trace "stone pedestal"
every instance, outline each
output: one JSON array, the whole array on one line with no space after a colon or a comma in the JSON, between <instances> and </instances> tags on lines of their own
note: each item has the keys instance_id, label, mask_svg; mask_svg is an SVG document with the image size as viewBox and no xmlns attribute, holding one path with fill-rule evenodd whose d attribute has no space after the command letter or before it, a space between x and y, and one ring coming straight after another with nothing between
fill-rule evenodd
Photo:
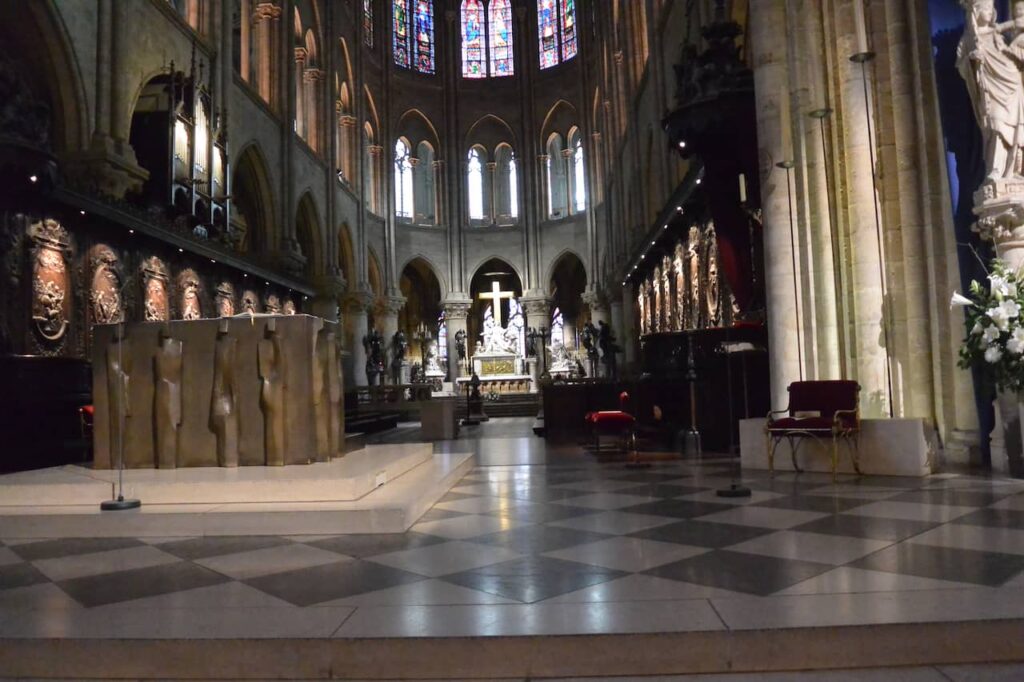
<instances>
[{"instance_id":1,"label":"stone pedestal","mask_svg":"<svg viewBox=\"0 0 1024 682\"><path fill-rule=\"evenodd\" d=\"M336 325L308 315L247 317L95 326L93 350L93 401L95 408L94 448L96 469L117 466L120 451L118 429L123 432L125 466L131 468L304 464L340 456L343 445L340 350Z\"/></svg>"},{"instance_id":2,"label":"stone pedestal","mask_svg":"<svg viewBox=\"0 0 1024 682\"><path fill-rule=\"evenodd\" d=\"M538 357L532 357L527 359L527 367L531 382L530 392L535 393L539 392Z\"/></svg>"}]
</instances>

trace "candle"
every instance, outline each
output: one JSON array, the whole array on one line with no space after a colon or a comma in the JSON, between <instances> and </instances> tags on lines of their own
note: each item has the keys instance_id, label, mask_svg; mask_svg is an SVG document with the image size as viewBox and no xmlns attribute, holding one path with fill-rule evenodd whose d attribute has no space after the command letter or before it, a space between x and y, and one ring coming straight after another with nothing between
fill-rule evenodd
<instances>
[{"instance_id":1,"label":"candle","mask_svg":"<svg viewBox=\"0 0 1024 682\"><path fill-rule=\"evenodd\" d=\"M868 52L867 33L864 5L864 0L853 0L855 31L856 29L856 50L857 54L862 54Z\"/></svg>"},{"instance_id":2,"label":"candle","mask_svg":"<svg viewBox=\"0 0 1024 682\"><path fill-rule=\"evenodd\" d=\"M745 175L741 172L739 175L739 184L740 200L741 204L745 204L747 200L746 186Z\"/></svg>"},{"instance_id":3,"label":"candle","mask_svg":"<svg viewBox=\"0 0 1024 682\"><path fill-rule=\"evenodd\" d=\"M790 116L790 103L788 87L784 83L780 90L780 120L782 143L782 147L781 152L783 161L791 161L793 152L791 123Z\"/></svg>"}]
</instances>

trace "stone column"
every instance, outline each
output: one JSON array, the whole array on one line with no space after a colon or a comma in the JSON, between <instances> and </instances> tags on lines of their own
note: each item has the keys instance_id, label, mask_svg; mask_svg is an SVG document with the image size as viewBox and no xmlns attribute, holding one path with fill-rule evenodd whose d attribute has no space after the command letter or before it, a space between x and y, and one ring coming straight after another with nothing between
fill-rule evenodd
<instances>
[{"instance_id":1,"label":"stone column","mask_svg":"<svg viewBox=\"0 0 1024 682\"><path fill-rule=\"evenodd\" d=\"M531 328L539 331L542 327L550 331L551 321L551 300L544 296L524 296L520 301L523 307L526 319L527 332ZM537 355L545 357L543 366L546 371L549 366L546 347L541 347L538 339Z\"/></svg>"},{"instance_id":2,"label":"stone column","mask_svg":"<svg viewBox=\"0 0 1024 682\"><path fill-rule=\"evenodd\" d=\"M257 53L257 73L256 82L259 94L272 107L276 106L277 100L274 94L276 81L274 56L276 51L274 43L275 23L281 18L282 10L273 2L263 2L256 5L253 21L256 27Z\"/></svg>"},{"instance_id":3,"label":"stone column","mask_svg":"<svg viewBox=\"0 0 1024 682\"><path fill-rule=\"evenodd\" d=\"M319 153L323 153L323 144L321 138L319 122L320 99L319 95L321 87L320 83L324 80L325 74L323 70L316 68L303 68L303 93L306 100L305 123L305 138L310 147Z\"/></svg>"},{"instance_id":4,"label":"stone column","mask_svg":"<svg viewBox=\"0 0 1024 682\"><path fill-rule=\"evenodd\" d=\"M443 185L445 178L443 161L435 160L432 164L432 169L434 180L433 186L434 190L434 212L435 218L433 222L437 225L444 225L446 217L444 210L444 190Z\"/></svg>"},{"instance_id":5,"label":"stone column","mask_svg":"<svg viewBox=\"0 0 1024 682\"><path fill-rule=\"evenodd\" d=\"M444 304L445 317L447 328L448 360L449 360L448 375L449 381L454 383L462 375L455 343L455 336L460 330L466 333L468 315L472 301L461 300L447 300ZM467 363L470 350L470 339L466 337Z\"/></svg>"},{"instance_id":6,"label":"stone column","mask_svg":"<svg viewBox=\"0 0 1024 682\"><path fill-rule=\"evenodd\" d=\"M369 198L371 210L378 215L382 215L383 208L380 206L381 186L381 161L384 149L382 145L370 145L369 150L371 166L369 170L372 181L373 196Z\"/></svg>"},{"instance_id":7,"label":"stone column","mask_svg":"<svg viewBox=\"0 0 1024 682\"><path fill-rule=\"evenodd\" d=\"M497 221L497 206L496 197L497 193L496 188L496 176L497 162L488 162L486 166L488 173L489 186L488 199L489 223L494 225Z\"/></svg>"},{"instance_id":8,"label":"stone column","mask_svg":"<svg viewBox=\"0 0 1024 682\"><path fill-rule=\"evenodd\" d=\"M636 346L637 334L634 323L634 313L637 297L637 293L634 285L628 284L622 288L621 302L619 306L622 312L620 342L623 349L623 358L625 366L631 368L636 366Z\"/></svg>"},{"instance_id":9,"label":"stone column","mask_svg":"<svg viewBox=\"0 0 1024 682\"><path fill-rule=\"evenodd\" d=\"M792 148L790 143L789 94L786 58L786 27L784 4L774 0L751 0L750 15L758 18L750 26L751 62L754 66L755 94L758 116L758 136L761 182L761 198L764 220L764 245L765 279L767 307L771 312L768 322L772 409L784 409L788 404L788 384L799 379L802 350L795 341L794 331L800 323L794 291L793 252L795 246L791 238L789 200L790 172L775 166L779 162L792 161Z\"/></svg>"},{"instance_id":10,"label":"stone column","mask_svg":"<svg viewBox=\"0 0 1024 682\"><path fill-rule=\"evenodd\" d=\"M562 153L565 177L564 187L565 195L565 200L562 207L564 210L563 216L571 216L575 211L575 175L573 163L573 149L563 149Z\"/></svg>"},{"instance_id":11,"label":"stone column","mask_svg":"<svg viewBox=\"0 0 1024 682\"><path fill-rule=\"evenodd\" d=\"M624 327L623 310L624 306L622 300L611 300L609 303L610 323L612 331L620 348L625 349L627 340ZM617 355L617 363L621 370L625 363L624 352L620 351Z\"/></svg>"},{"instance_id":12,"label":"stone column","mask_svg":"<svg viewBox=\"0 0 1024 682\"><path fill-rule=\"evenodd\" d=\"M302 47L294 47L294 82L298 85L293 95L295 103L295 116L292 124L297 135L302 138L307 140L306 101L306 89L307 85L304 74L307 55L306 49Z\"/></svg>"},{"instance_id":13,"label":"stone column","mask_svg":"<svg viewBox=\"0 0 1024 682\"><path fill-rule=\"evenodd\" d=\"M550 184L548 163L551 157L545 153L537 156L538 162L539 192L540 200L538 203L541 209L542 220L546 220L551 216L553 208L550 202L550 195L549 188Z\"/></svg>"},{"instance_id":14,"label":"stone column","mask_svg":"<svg viewBox=\"0 0 1024 682\"><path fill-rule=\"evenodd\" d=\"M365 349L363 345L363 338L368 334L368 311L373 303L373 295L367 291L356 291L345 296L342 301L344 308L344 323L345 342L349 352L350 367L346 367L345 375L347 387L362 386L367 386L366 364L367 358Z\"/></svg>"},{"instance_id":15,"label":"stone column","mask_svg":"<svg viewBox=\"0 0 1024 682\"><path fill-rule=\"evenodd\" d=\"M356 117L343 113L338 116L339 134L339 157L337 161L337 171L340 171L347 183L354 188L353 180L352 157L353 150L357 148L355 142Z\"/></svg>"},{"instance_id":16,"label":"stone column","mask_svg":"<svg viewBox=\"0 0 1024 682\"><path fill-rule=\"evenodd\" d=\"M336 323L339 319L339 299L344 291L346 283L343 277L339 273L321 278L317 283L316 292L311 304L311 314Z\"/></svg>"}]
</instances>

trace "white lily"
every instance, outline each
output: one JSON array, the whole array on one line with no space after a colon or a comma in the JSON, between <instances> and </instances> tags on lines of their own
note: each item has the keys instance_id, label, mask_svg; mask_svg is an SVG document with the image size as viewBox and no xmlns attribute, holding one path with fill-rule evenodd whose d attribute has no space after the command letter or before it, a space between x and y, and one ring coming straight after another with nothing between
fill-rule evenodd
<instances>
[{"instance_id":1,"label":"white lily","mask_svg":"<svg viewBox=\"0 0 1024 682\"><path fill-rule=\"evenodd\" d=\"M1001 333L999 329L994 324L985 328L983 332L983 337L986 343L990 344L999 338Z\"/></svg>"},{"instance_id":2,"label":"white lily","mask_svg":"<svg viewBox=\"0 0 1024 682\"><path fill-rule=\"evenodd\" d=\"M1008 352L1013 355L1021 355L1024 351L1024 327L1018 326L1014 328L1014 329L1009 340L1007 341L1006 346Z\"/></svg>"},{"instance_id":3,"label":"white lily","mask_svg":"<svg viewBox=\"0 0 1024 682\"><path fill-rule=\"evenodd\" d=\"M950 302L950 306L951 310L954 306L970 306L974 304L972 300L964 296L958 292L954 291L951 298Z\"/></svg>"},{"instance_id":4,"label":"white lily","mask_svg":"<svg viewBox=\"0 0 1024 682\"><path fill-rule=\"evenodd\" d=\"M985 360L991 364L995 364L1001 359L1002 355L1002 350L997 346L991 346L985 351L984 356Z\"/></svg>"}]
</instances>

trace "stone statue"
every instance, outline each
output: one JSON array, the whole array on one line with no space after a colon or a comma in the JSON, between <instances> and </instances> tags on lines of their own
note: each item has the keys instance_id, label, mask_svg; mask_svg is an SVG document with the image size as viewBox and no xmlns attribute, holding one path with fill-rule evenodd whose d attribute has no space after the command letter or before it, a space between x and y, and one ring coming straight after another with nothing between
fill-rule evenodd
<instances>
[{"instance_id":1,"label":"stone statue","mask_svg":"<svg viewBox=\"0 0 1024 682\"><path fill-rule=\"evenodd\" d=\"M90 301L92 308L92 318L95 324L113 324L123 321L123 317L120 275L118 271L118 259L115 253L109 247L99 246L93 257L91 263L93 270L93 277L90 292Z\"/></svg>"},{"instance_id":2,"label":"stone statue","mask_svg":"<svg viewBox=\"0 0 1024 682\"><path fill-rule=\"evenodd\" d=\"M316 332L313 337L312 378L312 392L316 430L316 450L315 457L317 461L330 461L330 408L328 390L328 384L333 343L329 343L326 332L323 328L323 322L322 318L315 318L315 325Z\"/></svg>"},{"instance_id":3,"label":"stone statue","mask_svg":"<svg viewBox=\"0 0 1024 682\"><path fill-rule=\"evenodd\" d=\"M604 321L600 319L598 333L598 344L601 360L605 367L605 377L612 380L617 380L617 355L622 349L617 345L615 337L609 325Z\"/></svg>"},{"instance_id":4,"label":"stone statue","mask_svg":"<svg viewBox=\"0 0 1024 682\"><path fill-rule=\"evenodd\" d=\"M700 232L698 227L695 225L690 227L687 251L687 266L690 301L688 306L690 314L687 326L688 329L698 329L702 327L701 312L702 307L700 297L701 288L700 283Z\"/></svg>"},{"instance_id":5,"label":"stone statue","mask_svg":"<svg viewBox=\"0 0 1024 682\"><path fill-rule=\"evenodd\" d=\"M109 422L109 432L108 439L111 454L117 451L119 459L123 454L124 441L127 431L127 421L132 415L130 395L130 377L132 369L132 358L130 352L126 352L125 329L119 325L115 330L106 351L106 373ZM111 465L116 464L111 456Z\"/></svg>"},{"instance_id":6,"label":"stone statue","mask_svg":"<svg viewBox=\"0 0 1024 682\"><path fill-rule=\"evenodd\" d=\"M957 50L957 68L966 83L985 145L985 158L989 179L1010 178L1021 174L1020 160L1021 150L1024 145L1024 83L1019 62L1015 60L996 23L996 13L993 0L966 0L967 24Z\"/></svg>"},{"instance_id":7,"label":"stone statue","mask_svg":"<svg viewBox=\"0 0 1024 682\"><path fill-rule=\"evenodd\" d=\"M706 254L706 288L705 293L707 318L709 327L719 326L721 321L720 286L717 242L713 232L709 230L708 239L708 246Z\"/></svg>"},{"instance_id":8,"label":"stone statue","mask_svg":"<svg viewBox=\"0 0 1024 682\"><path fill-rule=\"evenodd\" d=\"M181 284L182 290L181 319L192 321L201 319L202 315L201 306L199 298L199 288L200 284L197 276L188 271L182 275Z\"/></svg>"},{"instance_id":9,"label":"stone statue","mask_svg":"<svg viewBox=\"0 0 1024 682\"><path fill-rule=\"evenodd\" d=\"M687 321L688 315L687 304L689 299L686 285L687 281L685 273L684 263L686 262L686 253L682 243L678 243L675 248L673 268L675 277L675 287L676 295L675 308L676 329L681 331L687 329Z\"/></svg>"},{"instance_id":10,"label":"stone statue","mask_svg":"<svg viewBox=\"0 0 1024 682\"><path fill-rule=\"evenodd\" d=\"M527 357L536 357L537 353L536 344L536 337L537 333L535 329L531 327L527 330L526 339L526 347L525 349Z\"/></svg>"},{"instance_id":11,"label":"stone statue","mask_svg":"<svg viewBox=\"0 0 1024 682\"><path fill-rule=\"evenodd\" d=\"M663 307L662 286L662 280L660 267L655 266L653 274L653 279L652 284L654 292L652 317L653 321L652 327L653 332L657 333L665 330L662 323Z\"/></svg>"},{"instance_id":12,"label":"stone statue","mask_svg":"<svg viewBox=\"0 0 1024 682\"><path fill-rule=\"evenodd\" d=\"M182 391L183 343L171 336L169 330L165 328L160 331L159 346L154 360L156 377L154 410L157 468L177 468L178 432L182 422Z\"/></svg>"},{"instance_id":13,"label":"stone statue","mask_svg":"<svg viewBox=\"0 0 1024 682\"><path fill-rule=\"evenodd\" d=\"M572 371L574 364L568 350L562 341L553 339L549 348L551 355L551 365L549 371L552 373L568 373Z\"/></svg>"},{"instance_id":14,"label":"stone statue","mask_svg":"<svg viewBox=\"0 0 1024 682\"><path fill-rule=\"evenodd\" d=\"M267 322L264 338L258 344L258 363L261 382L260 404L264 414L265 426L265 465L282 466L285 460L284 453L284 357L281 339L277 336L275 319L271 318Z\"/></svg>"},{"instance_id":15,"label":"stone statue","mask_svg":"<svg viewBox=\"0 0 1024 682\"><path fill-rule=\"evenodd\" d=\"M329 449L331 457L343 455L343 392L342 359L341 350L337 336L334 331L327 331L326 336L326 343L328 347L327 386L327 391L329 411L328 427Z\"/></svg>"},{"instance_id":16,"label":"stone statue","mask_svg":"<svg viewBox=\"0 0 1024 682\"><path fill-rule=\"evenodd\" d=\"M459 361L465 361L467 352L466 341L467 334L465 330L459 328L454 337L457 356Z\"/></svg>"},{"instance_id":17,"label":"stone statue","mask_svg":"<svg viewBox=\"0 0 1024 682\"><path fill-rule=\"evenodd\" d=\"M390 364L392 383L397 385L402 383L402 367L405 361L408 347L408 343L404 332L398 329L391 339L391 351L392 359Z\"/></svg>"},{"instance_id":18,"label":"stone statue","mask_svg":"<svg viewBox=\"0 0 1024 682\"><path fill-rule=\"evenodd\" d=\"M641 282L638 288L638 294L637 299L640 322L640 331L641 335L649 334L647 312L647 295L645 283Z\"/></svg>"},{"instance_id":19,"label":"stone statue","mask_svg":"<svg viewBox=\"0 0 1024 682\"><path fill-rule=\"evenodd\" d=\"M597 330L592 323L588 321L584 326L580 335L581 342L587 354L589 375L596 378L598 361L600 353L598 346L598 334Z\"/></svg>"},{"instance_id":20,"label":"stone statue","mask_svg":"<svg viewBox=\"0 0 1024 682\"><path fill-rule=\"evenodd\" d=\"M482 353L489 354L506 354L515 352L514 342L510 344L510 340L505 328L501 327L496 321L491 309L489 307L485 313L483 330L481 333L481 339Z\"/></svg>"},{"instance_id":21,"label":"stone statue","mask_svg":"<svg viewBox=\"0 0 1024 682\"><path fill-rule=\"evenodd\" d=\"M439 363L439 347L436 339L431 339L427 345L426 356L423 363L427 374L435 374L444 373Z\"/></svg>"},{"instance_id":22,"label":"stone statue","mask_svg":"<svg viewBox=\"0 0 1024 682\"><path fill-rule=\"evenodd\" d=\"M264 307L265 314L278 315L282 314L282 307L280 297L276 294L271 293L267 295Z\"/></svg>"},{"instance_id":23,"label":"stone statue","mask_svg":"<svg viewBox=\"0 0 1024 682\"><path fill-rule=\"evenodd\" d=\"M216 436L218 465L224 467L237 467L239 463L238 441L239 429L236 399L236 385L235 374L236 370L237 338L230 335L228 319L222 319L219 324L214 351L214 366L210 424Z\"/></svg>"},{"instance_id":24,"label":"stone statue","mask_svg":"<svg viewBox=\"0 0 1024 682\"><path fill-rule=\"evenodd\" d=\"M374 328L369 331L362 341L367 356L366 365L366 370L369 386L377 385L384 371L384 341L382 336L379 331Z\"/></svg>"}]
</instances>

